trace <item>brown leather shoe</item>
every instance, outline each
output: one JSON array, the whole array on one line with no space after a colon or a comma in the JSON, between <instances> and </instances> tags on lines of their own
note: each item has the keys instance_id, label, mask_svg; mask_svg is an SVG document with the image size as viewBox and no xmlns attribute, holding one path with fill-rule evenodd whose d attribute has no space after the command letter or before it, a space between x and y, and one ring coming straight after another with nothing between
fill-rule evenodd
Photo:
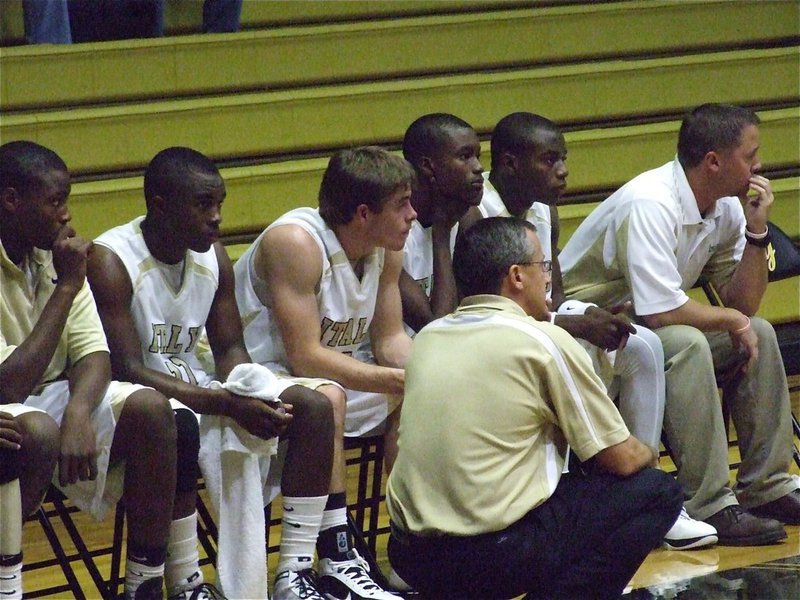
<instances>
[{"instance_id":1,"label":"brown leather shoe","mask_svg":"<svg viewBox=\"0 0 800 600\"><path fill-rule=\"evenodd\" d=\"M761 518L743 510L739 505L730 505L719 511L704 521L717 528L718 544L732 546L751 546L773 544L785 539L787 535L781 523L769 518Z\"/></svg>"},{"instance_id":2,"label":"brown leather shoe","mask_svg":"<svg viewBox=\"0 0 800 600\"><path fill-rule=\"evenodd\" d=\"M751 513L760 517L770 518L780 521L785 524L794 525L800 524L800 489L797 489L773 501L750 509Z\"/></svg>"}]
</instances>

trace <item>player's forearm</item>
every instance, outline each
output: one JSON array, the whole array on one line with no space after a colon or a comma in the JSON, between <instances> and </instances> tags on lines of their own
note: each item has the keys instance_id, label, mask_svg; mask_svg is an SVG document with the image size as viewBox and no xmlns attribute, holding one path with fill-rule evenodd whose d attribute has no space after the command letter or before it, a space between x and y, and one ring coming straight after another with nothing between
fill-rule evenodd
<instances>
[{"instance_id":1,"label":"player's forearm","mask_svg":"<svg viewBox=\"0 0 800 600\"><path fill-rule=\"evenodd\" d=\"M448 314L456 309L458 302L458 293L453 271L450 249L450 229L444 229L438 230L434 224L433 234L433 274L430 301L431 311L434 319Z\"/></svg>"},{"instance_id":2,"label":"player's forearm","mask_svg":"<svg viewBox=\"0 0 800 600\"><path fill-rule=\"evenodd\" d=\"M373 339L373 352L378 364L386 367L399 368L403 368L411 349L412 339L403 331L398 331L393 335L378 339Z\"/></svg>"},{"instance_id":3,"label":"player's forearm","mask_svg":"<svg viewBox=\"0 0 800 600\"><path fill-rule=\"evenodd\" d=\"M114 377L120 380L127 381L154 388L168 398L175 398L199 414L229 415L230 410L228 406L229 394L221 390L201 387L184 381L177 377L149 368L139 361L129 360L125 361L117 359L112 361Z\"/></svg>"},{"instance_id":4,"label":"player's forearm","mask_svg":"<svg viewBox=\"0 0 800 600\"><path fill-rule=\"evenodd\" d=\"M72 368L69 379L70 398L66 410L79 417L88 417L102 401L111 380L111 368L108 353L104 352L95 352L81 358Z\"/></svg>"},{"instance_id":5,"label":"player's forearm","mask_svg":"<svg viewBox=\"0 0 800 600\"><path fill-rule=\"evenodd\" d=\"M22 403L39 384L56 350L66 323L73 302L79 290L67 286L57 285L47 303L31 333L0 366L0 403Z\"/></svg>"},{"instance_id":6,"label":"player's forearm","mask_svg":"<svg viewBox=\"0 0 800 600\"><path fill-rule=\"evenodd\" d=\"M218 356L216 354L214 357L216 371L220 381L225 381L230 373L236 365L252 362L250 357L242 342L230 347Z\"/></svg>"},{"instance_id":7,"label":"player's forearm","mask_svg":"<svg viewBox=\"0 0 800 600\"><path fill-rule=\"evenodd\" d=\"M320 347L317 349L299 353L296 357L289 356L292 372L294 376L325 378L336 382L348 389L371 392L386 393L402 393L404 380L402 369L398 369L369 364L347 355Z\"/></svg>"}]
</instances>

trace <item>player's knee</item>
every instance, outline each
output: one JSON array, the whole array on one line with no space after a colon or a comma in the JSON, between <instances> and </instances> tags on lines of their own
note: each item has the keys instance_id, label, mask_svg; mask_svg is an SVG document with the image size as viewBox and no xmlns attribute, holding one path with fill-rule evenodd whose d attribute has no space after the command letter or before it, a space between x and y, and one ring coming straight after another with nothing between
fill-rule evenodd
<instances>
[{"instance_id":1,"label":"player's knee","mask_svg":"<svg viewBox=\"0 0 800 600\"><path fill-rule=\"evenodd\" d=\"M167 398L153 389L142 389L133 393L126 399L121 418L118 426L125 428L136 441L137 445L162 448L166 445L175 443L176 432L172 409Z\"/></svg>"},{"instance_id":2,"label":"player's knee","mask_svg":"<svg viewBox=\"0 0 800 600\"><path fill-rule=\"evenodd\" d=\"M637 327L637 333L630 336L627 342L626 349L635 355L638 363L649 370L654 369L658 369L663 370L664 362L664 353L661 341L655 333L648 329L643 327Z\"/></svg>"},{"instance_id":3,"label":"player's knee","mask_svg":"<svg viewBox=\"0 0 800 600\"><path fill-rule=\"evenodd\" d=\"M313 428L317 429L333 427L334 419L334 411L331 402L326 394L296 384L287 390L280 398L285 402L293 405L294 425L300 425L303 429ZM336 386L323 386L321 389Z\"/></svg>"},{"instance_id":4,"label":"player's knee","mask_svg":"<svg viewBox=\"0 0 800 600\"><path fill-rule=\"evenodd\" d=\"M185 409L178 409L173 412L177 438L176 445L176 492L190 492L196 489L198 476L199 433L199 427L197 418L191 410Z\"/></svg>"},{"instance_id":5,"label":"player's knee","mask_svg":"<svg viewBox=\"0 0 800 600\"><path fill-rule=\"evenodd\" d=\"M54 419L45 412L28 412L17 417L16 421L20 426L22 434L22 452L25 457L25 461L31 463L49 463L54 464L58 456L60 448L60 429Z\"/></svg>"},{"instance_id":6,"label":"player's knee","mask_svg":"<svg viewBox=\"0 0 800 600\"><path fill-rule=\"evenodd\" d=\"M324 398L332 411L332 418L336 426L343 429L346 415L346 394L343 389L336 385L324 385L317 389Z\"/></svg>"}]
</instances>

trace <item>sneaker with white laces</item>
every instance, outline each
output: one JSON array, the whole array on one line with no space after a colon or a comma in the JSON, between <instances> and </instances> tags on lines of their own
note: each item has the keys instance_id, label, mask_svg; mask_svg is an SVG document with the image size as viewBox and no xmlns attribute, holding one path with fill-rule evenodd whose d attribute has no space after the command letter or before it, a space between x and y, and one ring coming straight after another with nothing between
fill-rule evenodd
<instances>
[{"instance_id":1,"label":"sneaker with white laces","mask_svg":"<svg viewBox=\"0 0 800 600\"><path fill-rule=\"evenodd\" d=\"M401 597L384 590L370 577L368 563L354 550L349 550L348 554L350 558L344 561L335 561L326 558L320 559L318 567L320 575L319 584L320 589L328 600L401 600Z\"/></svg>"},{"instance_id":2,"label":"sneaker with white laces","mask_svg":"<svg viewBox=\"0 0 800 600\"><path fill-rule=\"evenodd\" d=\"M276 576L273 590L272 600L326 600L319 590L317 575L313 569L309 568L298 571L287 570L280 573Z\"/></svg>"},{"instance_id":3,"label":"sneaker with white laces","mask_svg":"<svg viewBox=\"0 0 800 600\"><path fill-rule=\"evenodd\" d=\"M169 596L168 600L228 600L214 585L203 583L194 588L185 590Z\"/></svg>"},{"instance_id":4,"label":"sneaker with white laces","mask_svg":"<svg viewBox=\"0 0 800 600\"><path fill-rule=\"evenodd\" d=\"M692 519L688 514L685 508L682 508L680 513L675 523L667 533L664 538L664 545L668 548L674 550L683 550L694 549L717 543L718 538L716 529L710 524Z\"/></svg>"}]
</instances>

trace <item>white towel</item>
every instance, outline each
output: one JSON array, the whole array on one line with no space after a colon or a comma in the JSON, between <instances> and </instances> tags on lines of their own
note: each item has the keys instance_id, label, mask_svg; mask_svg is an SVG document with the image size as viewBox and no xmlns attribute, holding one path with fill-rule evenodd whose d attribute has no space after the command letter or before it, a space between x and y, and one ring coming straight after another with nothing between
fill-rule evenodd
<instances>
[{"instance_id":1,"label":"white towel","mask_svg":"<svg viewBox=\"0 0 800 600\"><path fill-rule=\"evenodd\" d=\"M231 418L212 415L202 415L200 421L200 435L201 443L199 462L210 498L217 513L218 533L217 583L223 593L230 599L246 598L263 599L268 598L265 527L263 508L265 504L262 488L262 466L268 466L269 458L276 452L277 438L265 440L247 432ZM212 382L209 387L221 387L239 395L273 402L287 388L294 384L290 380L279 380L269 369L257 364L241 364L233 369L225 383Z\"/></svg>"}]
</instances>

